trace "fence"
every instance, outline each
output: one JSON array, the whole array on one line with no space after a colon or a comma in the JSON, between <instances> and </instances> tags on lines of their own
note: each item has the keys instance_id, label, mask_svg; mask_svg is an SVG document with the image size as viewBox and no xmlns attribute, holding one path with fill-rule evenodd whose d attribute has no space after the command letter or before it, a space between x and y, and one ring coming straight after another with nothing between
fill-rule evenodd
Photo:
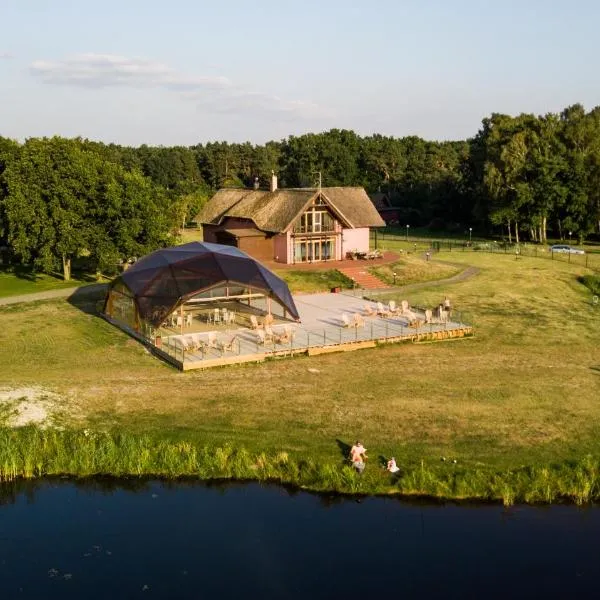
<instances>
[{"instance_id":1,"label":"fence","mask_svg":"<svg viewBox=\"0 0 600 600\"><path fill-rule=\"evenodd\" d=\"M578 265L596 271L600 271L600 252L587 252L583 254L576 254L551 251L551 248L534 244L524 243L517 244L504 242L490 241L472 241L445 239L434 239L410 238L397 232L379 231L376 236L374 232L371 233L371 241L373 245L376 238L379 247L390 249L408 247L415 245L420 249L428 248L435 252L443 251L456 252L475 252L511 255L518 258L530 257L535 258L543 258Z\"/></svg>"}]
</instances>

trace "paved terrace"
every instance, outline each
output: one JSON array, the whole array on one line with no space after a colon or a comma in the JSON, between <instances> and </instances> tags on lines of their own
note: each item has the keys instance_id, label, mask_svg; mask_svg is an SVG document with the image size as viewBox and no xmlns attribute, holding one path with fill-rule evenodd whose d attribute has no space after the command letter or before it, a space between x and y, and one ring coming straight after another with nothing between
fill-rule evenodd
<instances>
[{"instance_id":1,"label":"paved terrace","mask_svg":"<svg viewBox=\"0 0 600 600\"><path fill-rule=\"evenodd\" d=\"M373 347L378 343L454 338L472 334L472 328L462 323L450 321L446 323L427 324L416 327L410 327L407 318L399 315L390 317L366 316L366 306L377 309L377 304L349 294L333 294L323 293L293 296L301 318L301 323L278 321L272 327L275 334L282 334L286 323L293 331L293 340L279 344L272 342L261 344L255 331L248 328L233 325L210 328L216 332L218 342L227 342L235 336L236 342L231 350L223 351L217 348L209 348L204 352L183 350L180 334L163 337L160 349L153 347L155 353L184 370L210 367L243 362L260 362L269 357L291 355L302 353L313 355L335 351L345 351ZM364 318L364 327L346 327L343 323L343 313L351 319L354 313L358 313ZM199 334L204 341L208 341L208 331ZM425 320L423 312L413 308L414 312Z\"/></svg>"}]
</instances>

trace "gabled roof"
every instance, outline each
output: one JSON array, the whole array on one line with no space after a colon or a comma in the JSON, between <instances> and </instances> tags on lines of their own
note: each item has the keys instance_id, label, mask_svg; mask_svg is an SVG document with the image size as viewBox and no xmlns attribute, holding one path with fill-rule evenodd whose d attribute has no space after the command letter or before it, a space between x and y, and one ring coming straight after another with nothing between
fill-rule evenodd
<instances>
[{"instance_id":1,"label":"gabled roof","mask_svg":"<svg viewBox=\"0 0 600 600\"><path fill-rule=\"evenodd\" d=\"M298 188L278 189L273 192L261 190L235 189L220 189L205 206L195 220L203 224L221 224L225 218L231 217L252 220L258 229L277 233L285 231L301 213L310 200L320 192L336 214L351 228L381 226L385 225L363 187L330 187L318 189L314 188Z\"/></svg>"},{"instance_id":2,"label":"gabled roof","mask_svg":"<svg viewBox=\"0 0 600 600\"><path fill-rule=\"evenodd\" d=\"M379 191L374 193L369 196L371 200L377 210L381 210L392 207L389 195L387 193Z\"/></svg>"}]
</instances>

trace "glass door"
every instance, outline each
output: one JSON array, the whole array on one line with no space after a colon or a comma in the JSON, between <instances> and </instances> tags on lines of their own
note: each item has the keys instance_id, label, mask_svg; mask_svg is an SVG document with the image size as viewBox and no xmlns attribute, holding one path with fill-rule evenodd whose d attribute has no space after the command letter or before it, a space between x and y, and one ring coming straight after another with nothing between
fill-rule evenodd
<instances>
[{"instance_id":1,"label":"glass door","mask_svg":"<svg viewBox=\"0 0 600 600\"><path fill-rule=\"evenodd\" d=\"M313 247L313 255L312 260L315 261L320 261L321 259L321 242L319 241L313 241L311 243Z\"/></svg>"}]
</instances>

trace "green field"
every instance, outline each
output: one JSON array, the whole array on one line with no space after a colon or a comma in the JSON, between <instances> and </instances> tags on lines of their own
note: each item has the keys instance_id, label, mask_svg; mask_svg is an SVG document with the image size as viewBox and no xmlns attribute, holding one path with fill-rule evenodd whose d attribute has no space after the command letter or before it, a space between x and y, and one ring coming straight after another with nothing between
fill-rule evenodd
<instances>
[{"instance_id":1,"label":"green field","mask_svg":"<svg viewBox=\"0 0 600 600\"><path fill-rule=\"evenodd\" d=\"M289 464L308 464L309 479L275 469L270 476L317 488L327 487L327 476L315 476L315 469L325 469L335 481L330 487L346 491L424 493L449 497L540 498L525 493L535 474L566 472L565 478L584 478L592 496L600 494L597 478L600 449L600 309L591 304L591 292L577 278L588 273L583 267L565 262L489 254L452 252L436 255L436 259L478 267L478 275L460 283L425 287L407 297L412 304L433 305L446 295L477 329L475 338L444 343L397 345L355 352L270 361L265 363L181 374L152 357L140 345L93 314L95 304L51 301L0 308L0 388L22 389L37 386L57 394L60 400L53 403L54 422L62 426L146 436L150 443L190 444L200 447L233 447L268 461L284 453ZM372 456L365 475L358 483L342 468L345 445L360 437ZM393 453L405 474L401 483L390 483L377 462ZM584 461L586 477L575 475L568 461ZM558 484L551 497L571 494L569 484Z\"/></svg>"},{"instance_id":2,"label":"green field","mask_svg":"<svg viewBox=\"0 0 600 600\"><path fill-rule=\"evenodd\" d=\"M26 269L19 269L15 270L0 270L0 297L14 296L65 288L71 288L79 286L90 282L74 278L66 283L61 277L40 273L36 273Z\"/></svg>"}]
</instances>

